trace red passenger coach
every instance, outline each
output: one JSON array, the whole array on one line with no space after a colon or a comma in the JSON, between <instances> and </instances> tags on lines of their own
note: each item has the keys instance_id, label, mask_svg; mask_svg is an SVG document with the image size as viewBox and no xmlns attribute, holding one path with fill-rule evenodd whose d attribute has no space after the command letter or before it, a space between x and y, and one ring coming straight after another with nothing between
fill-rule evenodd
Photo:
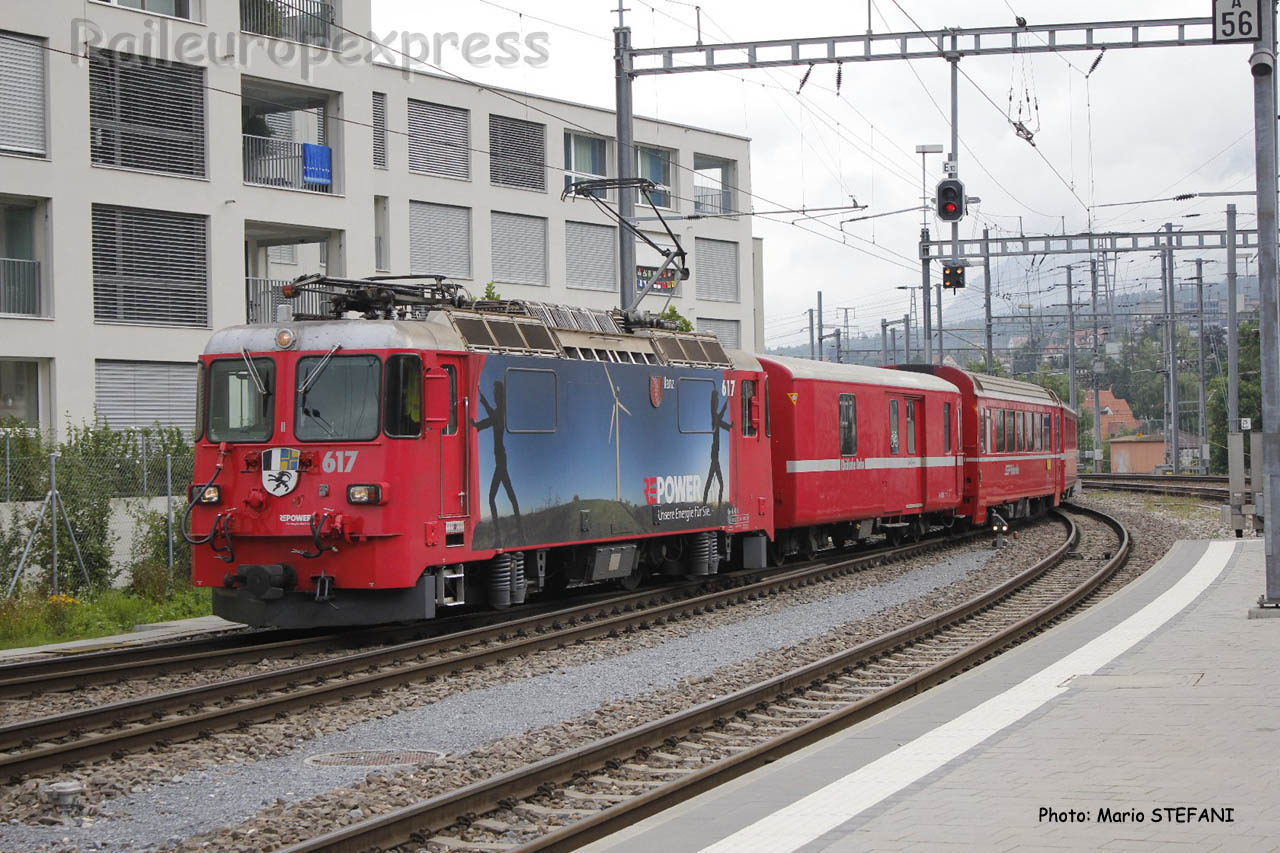
<instances>
[{"instance_id":1,"label":"red passenger coach","mask_svg":"<svg viewBox=\"0 0 1280 853\"><path fill-rule=\"evenodd\" d=\"M769 378L773 436L774 523L778 531L775 547L782 555L811 553L882 532L892 540L923 535L930 525L953 523L961 491L962 454L958 426L961 396L954 385L934 376L877 368L771 356L759 358Z\"/></svg>"},{"instance_id":2,"label":"red passenger coach","mask_svg":"<svg viewBox=\"0 0 1280 853\"><path fill-rule=\"evenodd\" d=\"M1072 494L1077 487L1076 414L1050 390L1040 386L1006 378L977 374L953 367L911 365L899 369L933 375L956 386L963 396L964 489L960 512L974 523L983 523L992 510L1007 521L1037 514Z\"/></svg>"}]
</instances>

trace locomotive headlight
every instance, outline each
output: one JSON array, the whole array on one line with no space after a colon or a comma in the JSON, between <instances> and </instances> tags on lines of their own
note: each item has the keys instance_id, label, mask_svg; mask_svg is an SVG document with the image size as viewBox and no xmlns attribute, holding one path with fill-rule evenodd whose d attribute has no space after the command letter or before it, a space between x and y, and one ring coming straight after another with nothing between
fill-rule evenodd
<instances>
[{"instance_id":1,"label":"locomotive headlight","mask_svg":"<svg viewBox=\"0 0 1280 853\"><path fill-rule=\"evenodd\" d=\"M348 485L347 492L348 502L354 505L374 505L382 503L382 486L374 484Z\"/></svg>"},{"instance_id":2,"label":"locomotive headlight","mask_svg":"<svg viewBox=\"0 0 1280 853\"><path fill-rule=\"evenodd\" d=\"M213 505L221 503L221 487L216 485L205 486L207 487L195 486L190 487L188 498L189 502L204 505Z\"/></svg>"},{"instance_id":3,"label":"locomotive headlight","mask_svg":"<svg viewBox=\"0 0 1280 853\"><path fill-rule=\"evenodd\" d=\"M278 329L275 335L275 345L280 349L288 349L295 343L295 337L293 332L286 328Z\"/></svg>"}]
</instances>

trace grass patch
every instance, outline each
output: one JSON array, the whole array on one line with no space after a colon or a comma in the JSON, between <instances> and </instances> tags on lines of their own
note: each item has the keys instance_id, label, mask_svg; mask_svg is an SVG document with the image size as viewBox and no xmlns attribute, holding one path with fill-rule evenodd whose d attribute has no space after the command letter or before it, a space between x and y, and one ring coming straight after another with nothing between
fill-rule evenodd
<instances>
[{"instance_id":1,"label":"grass patch","mask_svg":"<svg viewBox=\"0 0 1280 853\"><path fill-rule=\"evenodd\" d=\"M211 600L208 590L182 586L161 600L131 591L111 589L83 601L63 594L46 598L33 596L0 601L0 649L6 649L97 637L129 632L138 624L210 615Z\"/></svg>"}]
</instances>

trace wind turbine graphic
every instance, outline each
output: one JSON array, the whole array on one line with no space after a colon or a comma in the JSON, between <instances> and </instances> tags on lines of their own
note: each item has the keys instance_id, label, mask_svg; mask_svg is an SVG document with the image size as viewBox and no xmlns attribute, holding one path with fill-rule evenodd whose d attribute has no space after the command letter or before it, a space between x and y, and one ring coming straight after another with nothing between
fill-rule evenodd
<instances>
[{"instance_id":1,"label":"wind turbine graphic","mask_svg":"<svg viewBox=\"0 0 1280 853\"><path fill-rule=\"evenodd\" d=\"M615 457L616 473L615 477L616 489L616 500L621 501L620 474L620 410L630 416L632 414L621 402L618 395L618 389L612 381L607 365L602 363L613 399L613 405L609 430L609 440L615 444Z\"/></svg>"}]
</instances>

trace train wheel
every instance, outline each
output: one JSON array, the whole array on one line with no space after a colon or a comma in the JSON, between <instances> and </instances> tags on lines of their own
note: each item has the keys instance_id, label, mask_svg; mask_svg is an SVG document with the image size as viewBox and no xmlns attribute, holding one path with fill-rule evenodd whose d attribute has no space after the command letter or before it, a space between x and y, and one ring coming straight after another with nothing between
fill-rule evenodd
<instances>
[{"instance_id":1,"label":"train wheel","mask_svg":"<svg viewBox=\"0 0 1280 853\"><path fill-rule=\"evenodd\" d=\"M925 525L922 517L918 516L913 518L908 529L911 542L919 542L923 537L925 533Z\"/></svg>"},{"instance_id":2,"label":"train wheel","mask_svg":"<svg viewBox=\"0 0 1280 853\"><path fill-rule=\"evenodd\" d=\"M897 547L901 545L904 540L904 528L900 527L893 527L888 529L886 535L886 539L890 546Z\"/></svg>"},{"instance_id":3,"label":"train wheel","mask_svg":"<svg viewBox=\"0 0 1280 853\"><path fill-rule=\"evenodd\" d=\"M782 566L786 559L786 555L779 539L774 539L768 543L767 550L767 555L768 565L774 568Z\"/></svg>"}]
</instances>

